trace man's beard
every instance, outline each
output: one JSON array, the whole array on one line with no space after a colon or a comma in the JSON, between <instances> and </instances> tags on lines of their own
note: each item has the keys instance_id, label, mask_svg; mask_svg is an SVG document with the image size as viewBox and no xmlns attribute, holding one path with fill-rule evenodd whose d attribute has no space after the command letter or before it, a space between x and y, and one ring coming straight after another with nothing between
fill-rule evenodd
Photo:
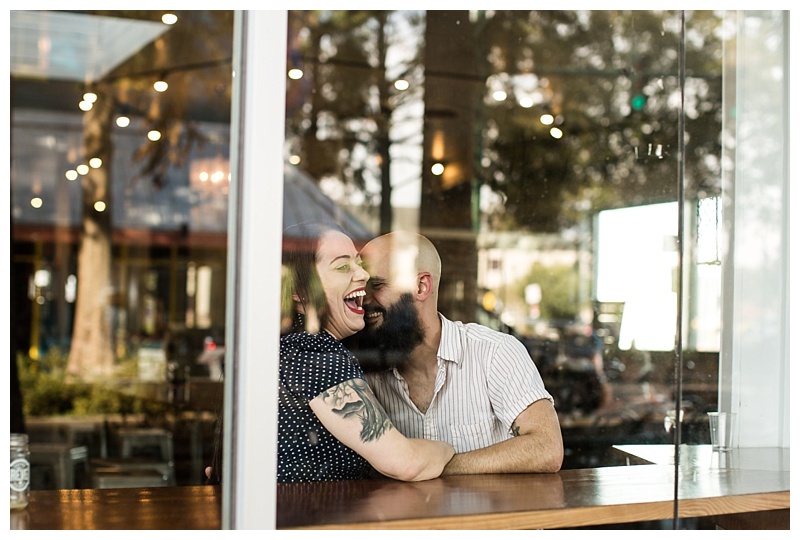
<instances>
[{"instance_id":1,"label":"man's beard","mask_svg":"<svg viewBox=\"0 0 800 540\"><path fill-rule=\"evenodd\" d=\"M413 297L410 293L402 294L398 301L387 309L382 311L383 324L376 328L367 327L358 333L354 350L364 371L371 371L380 370L401 365L406 359L409 353L424 340L424 335L414 303Z\"/></svg>"}]
</instances>

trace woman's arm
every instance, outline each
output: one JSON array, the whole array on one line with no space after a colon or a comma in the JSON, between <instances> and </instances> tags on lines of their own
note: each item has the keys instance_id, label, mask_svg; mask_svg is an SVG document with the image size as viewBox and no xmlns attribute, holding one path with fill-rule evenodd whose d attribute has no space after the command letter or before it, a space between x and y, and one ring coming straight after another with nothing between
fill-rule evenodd
<instances>
[{"instance_id":1,"label":"woman's arm","mask_svg":"<svg viewBox=\"0 0 800 540\"><path fill-rule=\"evenodd\" d=\"M310 406L325 427L344 444L364 457L377 471L386 476L405 481L418 481L438 477L454 454L454 449L450 444L443 441L407 438L396 429L364 380L356 378L344 382L327 390L309 402Z\"/></svg>"}]
</instances>

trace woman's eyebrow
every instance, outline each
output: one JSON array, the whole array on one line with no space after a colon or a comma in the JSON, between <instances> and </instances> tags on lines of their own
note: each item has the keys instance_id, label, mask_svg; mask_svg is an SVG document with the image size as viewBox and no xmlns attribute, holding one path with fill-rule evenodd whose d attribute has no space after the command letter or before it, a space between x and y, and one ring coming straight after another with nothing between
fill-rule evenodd
<instances>
[{"instance_id":1,"label":"woman's eyebrow","mask_svg":"<svg viewBox=\"0 0 800 540\"><path fill-rule=\"evenodd\" d=\"M336 262L340 259L352 260L351 259L355 256L349 255L340 255L338 256L333 258L330 262L330 264L332 264Z\"/></svg>"}]
</instances>

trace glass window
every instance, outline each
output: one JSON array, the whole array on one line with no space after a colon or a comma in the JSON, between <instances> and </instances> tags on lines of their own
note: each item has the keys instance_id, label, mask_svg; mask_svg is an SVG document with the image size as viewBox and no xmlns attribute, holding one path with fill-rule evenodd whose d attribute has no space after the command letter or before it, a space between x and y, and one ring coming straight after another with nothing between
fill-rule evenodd
<instances>
[{"instance_id":1,"label":"glass window","mask_svg":"<svg viewBox=\"0 0 800 540\"><path fill-rule=\"evenodd\" d=\"M233 11L10 11L11 105L11 239L10 243L12 390L17 383L21 402L12 402L12 430L27 431L31 446L31 486L33 490L205 484L204 467L214 461L214 429L222 406L225 335L233 21ZM70 475L62 472L63 455L73 456Z\"/></svg>"},{"instance_id":2,"label":"glass window","mask_svg":"<svg viewBox=\"0 0 800 540\"><path fill-rule=\"evenodd\" d=\"M687 76L681 81L682 16L680 12L564 11L290 12L287 94L287 168L334 202L342 214L355 217L374 235L396 229L416 230L432 240L443 258L439 310L451 320L475 321L513 333L525 344L555 400L564 435L565 468L614 465L614 444L671 443L675 408L676 323L679 305L688 299L682 338L687 368L683 408L684 443L707 441L707 412L716 408L719 337L718 201L721 181L722 17L714 12L692 12L686 20ZM679 233L689 254L701 249L702 264L681 264ZM679 155L683 127L692 143L682 171ZM679 204L683 204L684 230L679 232ZM297 219L287 204L287 219Z\"/></svg>"},{"instance_id":3,"label":"glass window","mask_svg":"<svg viewBox=\"0 0 800 540\"><path fill-rule=\"evenodd\" d=\"M514 336L523 344L554 400L564 442L563 469L601 468L661 459L709 460L719 470L757 463L762 477L788 472L788 12L452 10L236 12L235 11L10 11L10 253L11 430L29 433L32 489L188 486L220 481L203 470L224 458L223 528L260 528L274 525L275 418L249 414L277 407L277 394L262 390L276 379L279 323L280 249L302 239L279 233L290 225L321 219L337 221L360 247L374 236L399 229L427 235L443 258L438 308L447 319L477 323ZM733 446L747 450L767 447L769 453L710 453L709 411L735 412ZM73 456L69 475L63 475L53 454ZM680 521L680 528L702 528L702 521Z\"/></svg>"}]
</instances>

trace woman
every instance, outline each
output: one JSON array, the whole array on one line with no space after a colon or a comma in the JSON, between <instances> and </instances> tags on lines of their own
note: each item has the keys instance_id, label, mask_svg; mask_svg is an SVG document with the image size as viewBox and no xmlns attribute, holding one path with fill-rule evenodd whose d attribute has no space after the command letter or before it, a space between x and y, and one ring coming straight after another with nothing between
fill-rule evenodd
<instances>
[{"instance_id":1,"label":"woman","mask_svg":"<svg viewBox=\"0 0 800 540\"><path fill-rule=\"evenodd\" d=\"M284 251L283 307L292 306L294 315L292 329L281 338L279 380L278 482L358 479L371 477L373 468L380 474L400 480L413 481L438 477L454 453L453 447L446 442L407 438L397 431L367 385L356 358L340 341L364 328L362 300L369 275L362 267L360 258L351 239L334 225L304 224L304 238L311 238L304 248L299 241ZM286 229L284 238L292 237L292 230Z\"/></svg>"}]
</instances>

